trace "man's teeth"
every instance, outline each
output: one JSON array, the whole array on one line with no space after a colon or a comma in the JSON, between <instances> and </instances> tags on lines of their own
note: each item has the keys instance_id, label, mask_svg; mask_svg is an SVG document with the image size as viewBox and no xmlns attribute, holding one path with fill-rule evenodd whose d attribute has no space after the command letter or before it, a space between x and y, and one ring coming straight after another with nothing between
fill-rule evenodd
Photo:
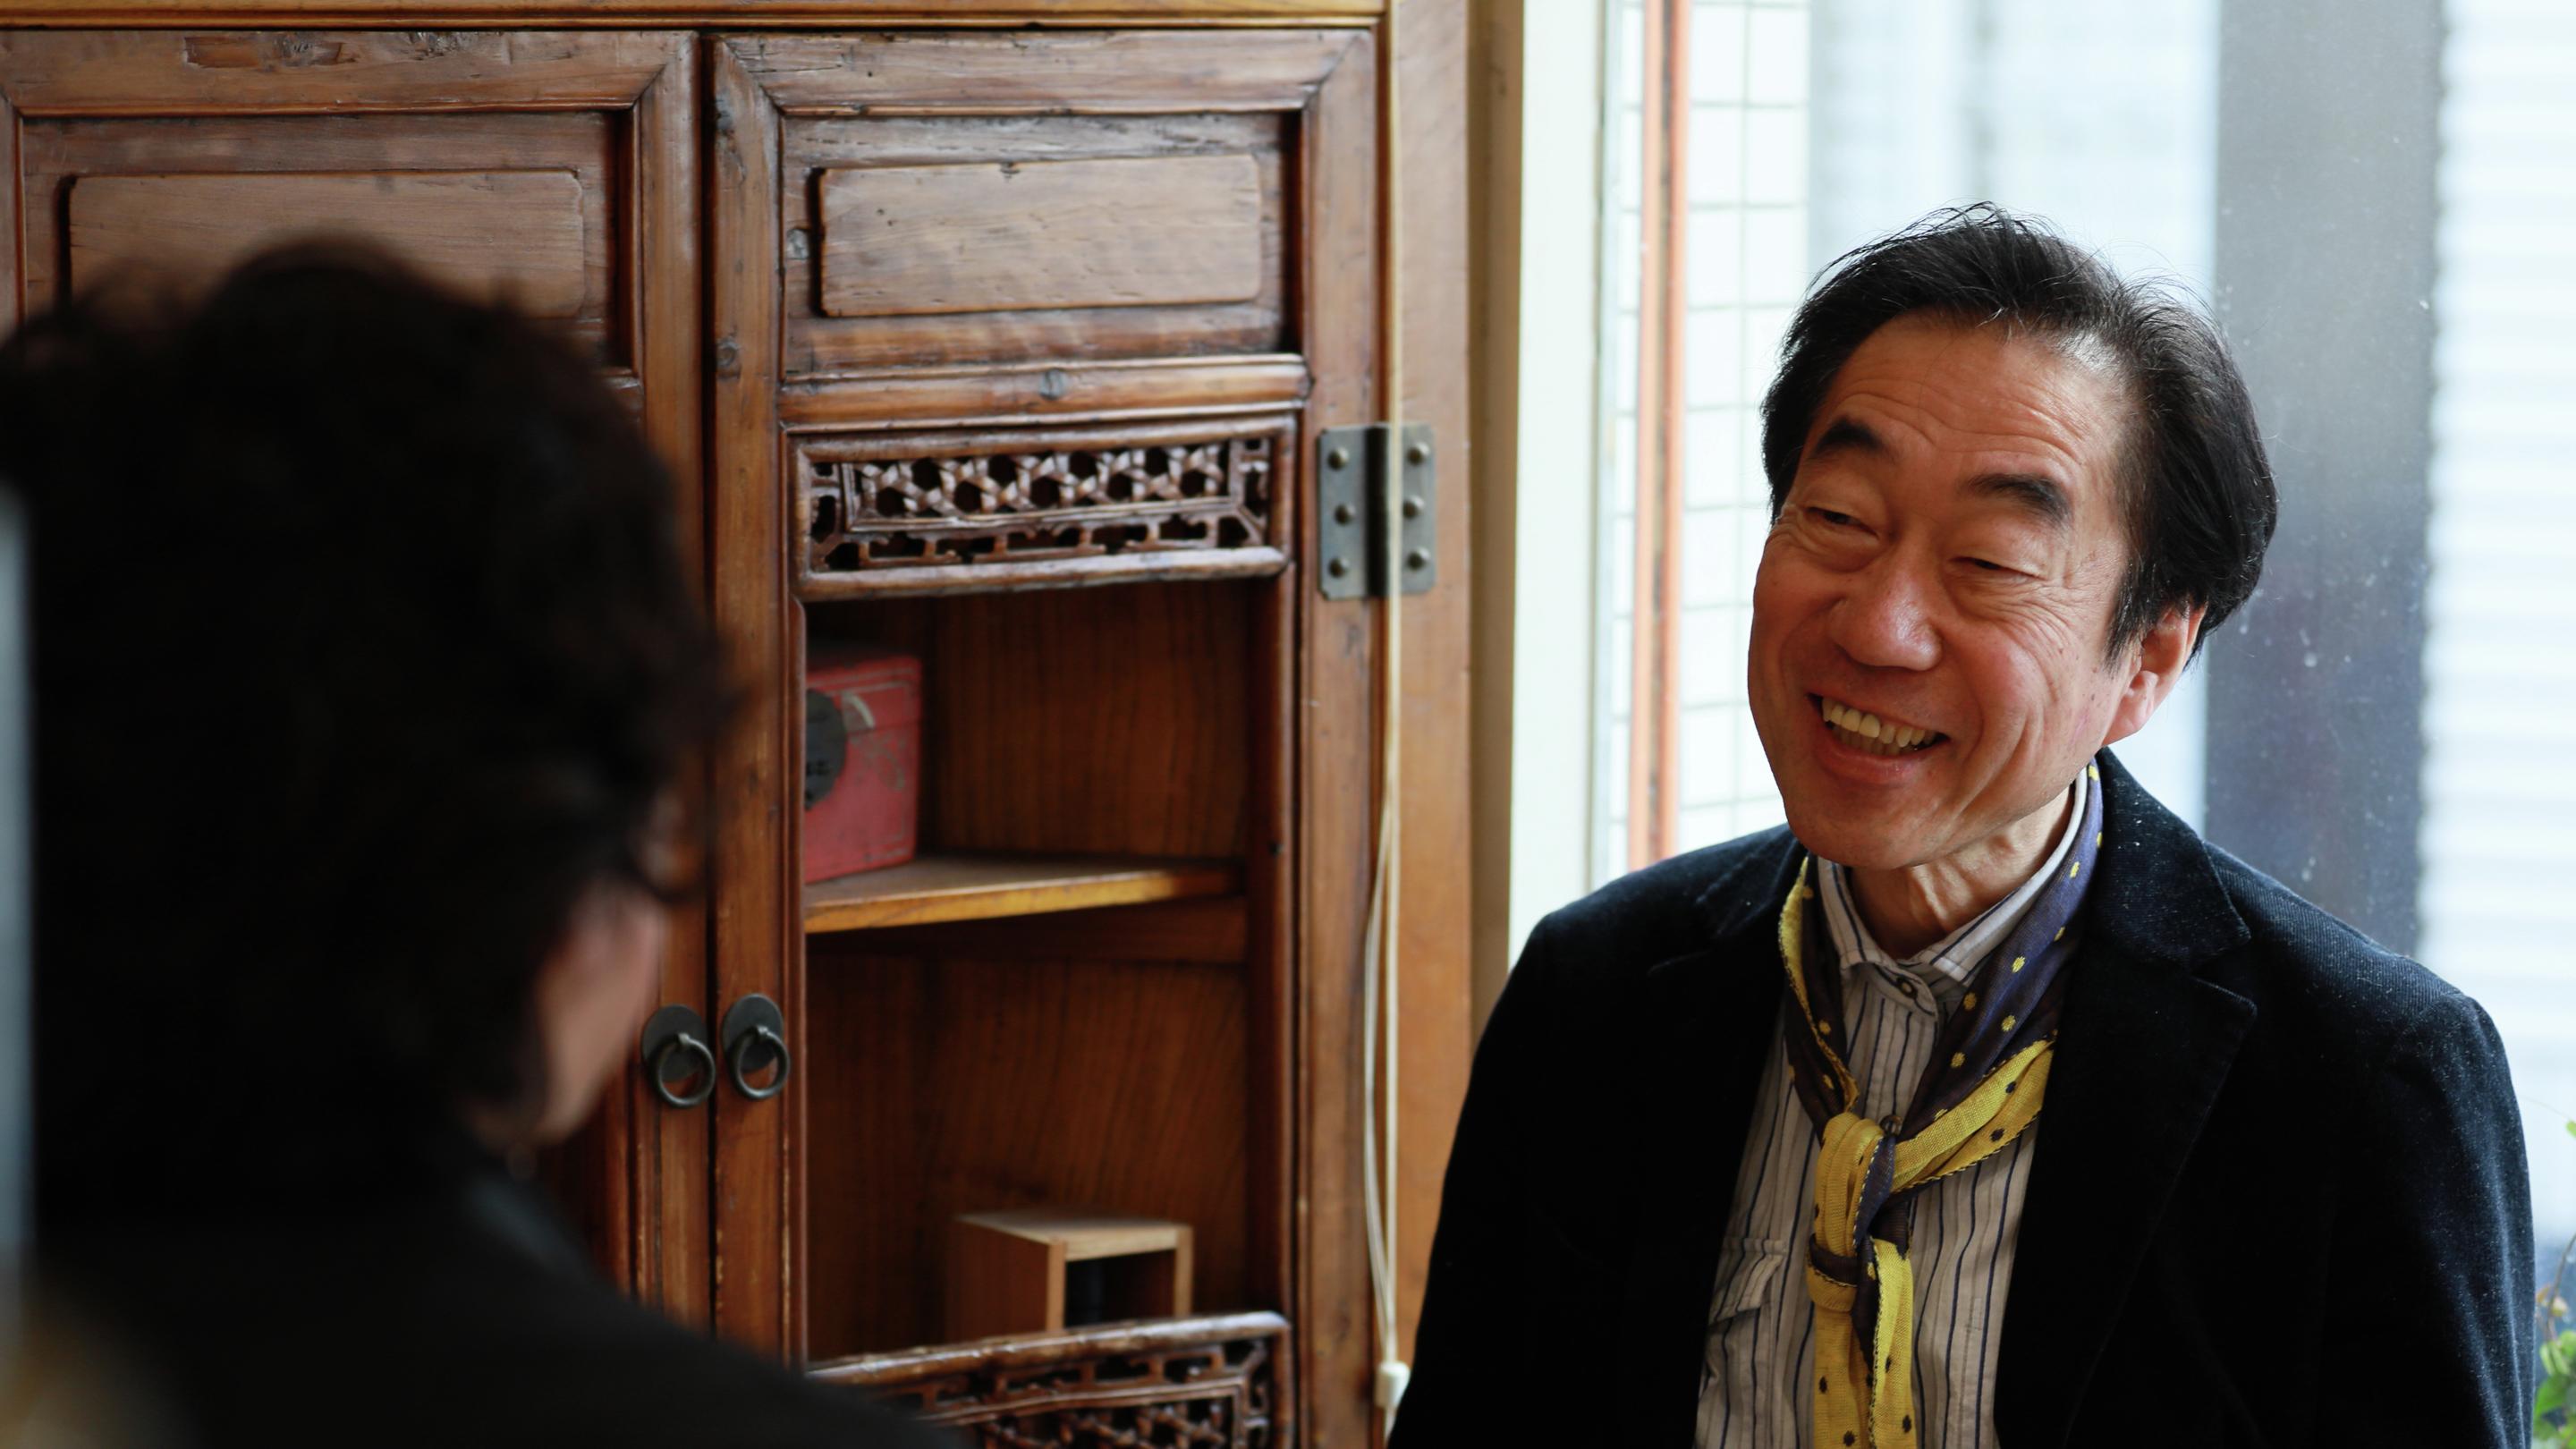
<instances>
[{"instance_id":1,"label":"man's teeth","mask_svg":"<svg viewBox=\"0 0 2576 1449\"><path fill-rule=\"evenodd\" d=\"M1872 714L1857 710L1832 699L1823 699L1820 704L1823 718L1842 733L1845 742L1870 752L1890 756L1904 753L1942 738L1935 731L1884 721Z\"/></svg>"}]
</instances>

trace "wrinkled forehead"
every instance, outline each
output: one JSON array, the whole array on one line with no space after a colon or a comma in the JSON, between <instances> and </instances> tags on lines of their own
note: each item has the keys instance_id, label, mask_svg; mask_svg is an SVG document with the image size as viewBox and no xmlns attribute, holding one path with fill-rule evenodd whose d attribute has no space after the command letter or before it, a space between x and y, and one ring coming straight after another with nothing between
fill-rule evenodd
<instances>
[{"instance_id":1,"label":"wrinkled forehead","mask_svg":"<svg viewBox=\"0 0 2576 1449\"><path fill-rule=\"evenodd\" d=\"M2056 473L2075 492L2110 494L2125 474L2137 418L2136 392L2118 349L2098 332L2032 326L2009 317L1976 318L1934 311L1901 314L1870 333L1835 370L1809 423L1799 466L1846 451L1895 459L1950 453L1990 471L2000 462L2017 460L2038 473Z\"/></svg>"}]
</instances>

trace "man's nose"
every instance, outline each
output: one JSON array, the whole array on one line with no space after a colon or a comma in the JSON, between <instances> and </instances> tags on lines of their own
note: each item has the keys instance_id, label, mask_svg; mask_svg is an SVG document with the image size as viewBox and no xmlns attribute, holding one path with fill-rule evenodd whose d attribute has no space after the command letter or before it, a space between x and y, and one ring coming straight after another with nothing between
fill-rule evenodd
<instances>
[{"instance_id":1,"label":"man's nose","mask_svg":"<svg viewBox=\"0 0 2576 1449\"><path fill-rule=\"evenodd\" d=\"M1871 667L1923 670L1931 667L1939 658L1939 637L1934 624L1933 581L1923 576L1921 567L1892 552L1852 577L1850 589L1828 615L1829 638L1857 663Z\"/></svg>"}]
</instances>

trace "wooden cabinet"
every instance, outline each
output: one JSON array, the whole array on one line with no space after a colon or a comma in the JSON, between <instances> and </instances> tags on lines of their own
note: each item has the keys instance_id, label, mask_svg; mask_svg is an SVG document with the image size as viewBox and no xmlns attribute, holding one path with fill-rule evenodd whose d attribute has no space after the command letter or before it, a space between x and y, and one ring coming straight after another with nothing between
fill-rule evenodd
<instances>
[{"instance_id":1,"label":"wooden cabinet","mask_svg":"<svg viewBox=\"0 0 2576 1449\"><path fill-rule=\"evenodd\" d=\"M718 825L705 904L672 949L664 998L714 1020L754 993L778 1003L792 1069L783 1092L670 1109L633 1081L557 1168L610 1272L675 1315L957 1420L999 1420L1019 1442L1366 1443L1373 1360L1361 1215L1361 953L1374 834L1380 603L1322 598L1312 476L1322 430L1384 419L1388 159L1420 156L1403 193L1406 234L1454 241L1464 161L1453 125L1387 134L1378 5L1157 3L1059 28L1046 4L956 6L946 27L816 30L867 6L486 3L462 30L393 28L427 6L204 0L117 12L156 29L0 31L0 149L18 241L0 267L21 316L112 273L183 290L274 239L315 229L377 237L460 286L504 293L589 347L682 479L686 530L746 683L747 717L703 777ZM1440 587L1405 612L1407 779L1405 1277L1416 1284L1465 1061L1463 256L1454 249L1407 291L1408 413L1443 439ZM1052 1328L943 1347L952 1230L961 1214L1092 1207L1187 1227L1185 1316ZM920 855L911 865L808 885L799 844L806 658L841 642L893 647L923 662ZM1421 24L1423 106L1458 105L1463 39L1456 0L1407 0ZM98 18L66 0L0 0L0 26Z\"/></svg>"}]
</instances>

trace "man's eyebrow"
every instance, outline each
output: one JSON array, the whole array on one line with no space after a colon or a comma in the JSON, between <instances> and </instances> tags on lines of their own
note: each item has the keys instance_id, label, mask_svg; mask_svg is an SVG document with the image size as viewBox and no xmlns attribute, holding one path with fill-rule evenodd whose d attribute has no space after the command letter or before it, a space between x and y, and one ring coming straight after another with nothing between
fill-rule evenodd
<instances>
[{"instance_id":1,"label":"man's eyebrow","mask_svg":"<svg viewBox=\"0 0 2576 1449\"><path fill-rule=\"evenodd\" d=\"M1968 487L1971 494L2005 501L2030 514L2054 530L2063 531L2072 524L2074 507L2065 488L2053 479L2041 475L2006 473L1982 475L1970 481Z\"/></svg>"},{"instance_id":2,"label":"man's eyebrow","mask_svg":"<svg viewBox=\"0 0 2576 1449\"><path fill-rule=\"evenodd\" d=\"M1809 459L1822 458L1841 452L1849 451L1884 457L1889 452L1882 440L1864 424L1847 416L1837 418L1824 429L1808 452Z\"/></svg>"}]
</instances>

